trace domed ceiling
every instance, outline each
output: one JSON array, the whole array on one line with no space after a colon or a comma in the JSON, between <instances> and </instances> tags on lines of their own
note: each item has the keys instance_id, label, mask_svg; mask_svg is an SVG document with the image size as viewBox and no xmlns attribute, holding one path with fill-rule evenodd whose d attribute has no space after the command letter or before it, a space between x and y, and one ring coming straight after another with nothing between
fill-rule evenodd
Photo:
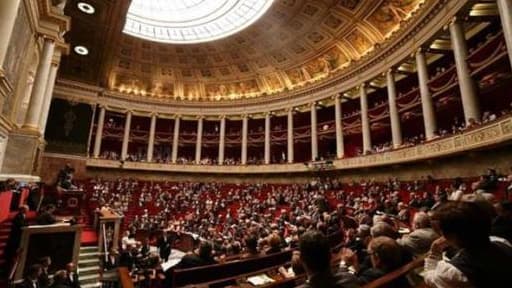
<instances>
[{"instance_id":1,"label":"domed ceiling","mask_svg":"<svg viewBox=\"0 0 512 288\"><path fill-rule=\"evenodd\" d=\"M129 27L130 19L124 28L129 2L121 9L110 2L90 1L100 15L87 16L76 11L75 3L68 5L68 11L77 23L78 29L72 28L69 38L71 45L90 45L91 55L85 56L73 54L63 60L61 78L84 79L131 97L141 97L145 99L167 99L189 101L214 101L243 99L270 95L318 83L334 77L383 42L402 25L407 25L408 21L422 5L425 0L275 0L261 18L244 29L232 35L215 41L193 44L163 43L139 38L120 31ZM92 31L87 36L87 21L94 22L93 17L98 17L103 24L103 28L97 27L99 31ZM82 67L89 60L102 62L98 66ZM121 15L109 17L110 12L120 10ZM134 6L138 0L133 0ZM94 51L104 49L108 51ZM193 0L198 3L203 1Z\"/></svg>"}]
</instances>

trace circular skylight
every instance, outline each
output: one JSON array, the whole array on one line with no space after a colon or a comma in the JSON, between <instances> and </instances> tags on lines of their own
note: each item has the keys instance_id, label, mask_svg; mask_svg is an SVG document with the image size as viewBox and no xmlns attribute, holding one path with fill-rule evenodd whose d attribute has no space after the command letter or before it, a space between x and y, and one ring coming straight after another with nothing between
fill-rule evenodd
<instances>
[{"instance_id":1,"label":"circular skylight","mask_svg":"<svg viewBox=\"0 0 512 288\"><path fill-rule=\"evenodd\" d=\"M269 9L274 0L132 0L128 12L123 32L133 36L153 41L178 44L197 43L215 40L232 35L254 23Z\"/></svg>"}]
</instances>

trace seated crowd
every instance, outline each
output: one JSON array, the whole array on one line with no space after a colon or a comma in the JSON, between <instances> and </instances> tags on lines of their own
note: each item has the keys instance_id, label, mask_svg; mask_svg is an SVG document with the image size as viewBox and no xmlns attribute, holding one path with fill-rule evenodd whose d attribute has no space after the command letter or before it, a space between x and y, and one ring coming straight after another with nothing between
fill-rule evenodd
<instances>
[{"instance_id":1,"label":"seated crowd","mask_svg":"<svg viewBox=\"0 0 512 288\"><path fill-rule=\"evenodd\" d=\"M135 263L147 260L152 263L165 262L171 257L171 249L183 234L192 235L196 248L176 263L173 269L183 269L262 256L294 249L290 270L285 266L278 270L283 276L292 278L305 272L308 279L304 287L359 287L376 280L416 259L425 259L423 278L426 284L432 287L485 287L480 283L494 283L490 287L506 287L499 283L507 273L496 274L512 260L512 206L509 201L498 202L493 195L502 181L511 181L511 177L499 176L491 169L476 182L457 179L448 184L428 178L412 182L401 182L395 178L383 183L368 181L344 184L334 179L315 179L306 184L282 185L258 184L233 185L216 183L167 182L155 183L126 179L111 181L96 179L85 185L92 187L91 202L116 209L125 214L124 233L119 265L127 267L134 273L143 273ZM335 257L336 265L332 265L331 247L325 243L328 236L340 232L343 236ZM392 287L411 287L414 282L411 277L399 277L392 281ZM488 263L484 252L497 257L496 263ZM144 238L134 239L143 230ZM111 256L115 258L118 251L111 251Z\"/></svg>"}]
</instances>

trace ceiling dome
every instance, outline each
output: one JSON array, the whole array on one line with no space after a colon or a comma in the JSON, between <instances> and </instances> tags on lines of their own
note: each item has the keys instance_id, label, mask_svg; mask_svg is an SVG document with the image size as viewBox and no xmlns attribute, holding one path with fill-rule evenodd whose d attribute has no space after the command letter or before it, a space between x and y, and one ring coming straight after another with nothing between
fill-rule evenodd
<instances>
[{"instance_id":1,"label":"ceiling dome","mask_svg":"<svg viewBox=\"0 0 512 288\"><path fill-rule=\"evenodd\" d=\"M302 0L164 0L133 0L123 9L109 1L89 0L99 11L95 17L69 10L74 20L69 42L89 47L88 57L73 54L65 59L60 72L66 78L94 83L116 93L121 97L156 102L169 101L206 102L233 101L289 94L319 85L346 75L361 61L373 56L382 47L396 39L413 22L418 11L436 2L423 0L324 0L320 1ZM240 11L249 11L229 25L218 24L234 15L239 15ZM105 24L105 29L88 28L89 23L101 23ZM214 24L220 30L200 30ZM142 23L148 27L143 29L134 27ZM173 33L180 34L178 38L172 38ZM189 44L164 43L174 41ZM186 33L173 31L196 31ZM119 16L109 16L117 12ZM215 41L209 40L221 37Z\"/></svg>"},{"instance_id":2,"label":"ceiling dome","mask_svg":"<svg viewBox=\"0 0 512 288\"><path fill-rule=\"evenodd\" d=\"M130 35L148 40L166 43L183 44L198 43L212 41L232 35L252 24L262 16L272 4L274 0L156 0L132 0L127 15L123 32Z\"/></svg>"}]
</instances>

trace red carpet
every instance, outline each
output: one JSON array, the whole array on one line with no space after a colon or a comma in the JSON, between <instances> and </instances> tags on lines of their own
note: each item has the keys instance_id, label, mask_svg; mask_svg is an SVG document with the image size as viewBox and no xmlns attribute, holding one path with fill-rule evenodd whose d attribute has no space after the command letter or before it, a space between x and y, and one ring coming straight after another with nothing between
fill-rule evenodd
<instances>
[{"instance_id":1,"label":"red carpet","mask_svg":"<svg viewBox=\"0 0 512 288\"><path fill-rule=\"evenodd\" d=\"M98 241L98 237L96 231L93 230L89 228L85 228L82 232L81 237L81 245L86 245L84 246L91 245L97 245Z\"/></svg>"}]
</instances>

